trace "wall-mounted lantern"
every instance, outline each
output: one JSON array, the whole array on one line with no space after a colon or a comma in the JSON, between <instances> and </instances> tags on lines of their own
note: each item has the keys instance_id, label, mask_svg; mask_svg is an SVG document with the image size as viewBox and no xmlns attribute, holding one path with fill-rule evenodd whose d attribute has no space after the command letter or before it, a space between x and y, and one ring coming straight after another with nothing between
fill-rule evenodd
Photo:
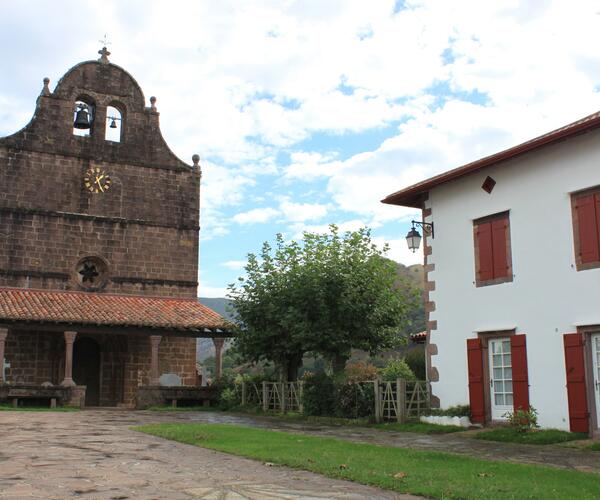
<instances>
[{"instance_id":1,"label":"wall-mounted lantern","mask_svg":"<svg viewBox=\"0 0 600 500\"><path fill-rule=\"evenodd\" d=\"M423 221L414 221L413 219L411 229L408 233L406 237L408 248L414 253L419 248L421 240L421 235L415 227L417 225L422 227L425 234L430 235L433 239L434 235L434 223L427 223Z\"/></svg>"}]
</instances>

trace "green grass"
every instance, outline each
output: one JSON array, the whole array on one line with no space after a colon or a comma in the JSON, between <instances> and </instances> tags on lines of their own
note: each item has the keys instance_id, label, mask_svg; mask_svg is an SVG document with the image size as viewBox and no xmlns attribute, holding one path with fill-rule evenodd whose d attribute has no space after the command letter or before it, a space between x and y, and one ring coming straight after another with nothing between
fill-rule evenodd
<instances>
[{"instance_id":1,"label":"green grass","mask_svg":"<svg viewBox=\"0 0 600 500\"><path fill-rule=\"evenodd\" d=\"M447 426L415 421L406 423L388 422L376 424L368 418L361 418L355 419L336 417L314 416L307 416L299 413L291 412L285 414L269 412L264 412L257 410L250 412L239 408L232 411L247 413L254 415L269 417L276 419L298 421L315 424L334 426L349 426L370 427L386 431L406 432L430 434L440 434L458 432L467 430L466 428L458 426Z\"/></svg>"},{"instance_id":2,"label":"green grass","mask_svg":"<svg viewBox=\"0 0 600 500\"><path fill-rule=\"evenodd\" d=\"M373 427L381 430L402 432L406 432L430 434L441 434L459 432L463 432L469 429L464 427L449 425L441 425L422 422L408 422L404 423L390 422L388 423L374 424Z\"/></svg>"},{"instance_id":3,"label":"green grass","mask_svg":"<svg viewBox=\"0 0 600 500\"><path fill-rule=\"evenodd\" d=\"M147 408L148 411L167 412L173 412L171 411L182 412L201 411L205 412L207 411L211 412L218 411L218 409L214 407L206 406L198 405L200 406L191 406L173 407L170 405L165 406L154 406Z\"/></svg>"},{"instance_id":4,"label":"green grass","mask_svg":"<svg viewBox=\"0 0 600 500\"><path fill-rule=\"evenodd\" d=\"M317 437L223 424L157 424L134 428L141 432L189 444L259 460L315 472L329 477L350 480L399 492L441 499L566 499L600 499L600 475L538 466L484 460L452 454L348 442L330 438Z\"/></svg>"},{"instance_id":5,"label":"green grass","mask_svg":"<svg viewBox=\"0 0 600 500\"><path fill-rule=\"evenodd\" d=\"M595 442L593 443L582 448L582 449L586 450L595 451L600 451L600 442Z\"/></svg>"},{"instance_id":6,"label":"green grass","mask_svg":"<svg viewBox=\"0 0 600 500\"><path fill-rule=\"evenodd\" d=\"M553 444L576 440L587 439L587 434L568 432L554 429L534 430L523 433L518 432L514 429L509 427L503 427L480 432L473 436L476 439L504 442L543 445Z\"/></svg>"},{"instance_id":7,"label":"green grass","mask_svg":"<svg viewBox=\"0 0 600 500\"><path fill-rule=\"evenodd\" d=\"M55 408L45 407L26 407L28 406L15 408L11 405L5 404L0 404L0 411L18 411L41 412L71 412L80 411L80 409L75 407L69 407L59 406Z\"/></svg>"}]
</instances>

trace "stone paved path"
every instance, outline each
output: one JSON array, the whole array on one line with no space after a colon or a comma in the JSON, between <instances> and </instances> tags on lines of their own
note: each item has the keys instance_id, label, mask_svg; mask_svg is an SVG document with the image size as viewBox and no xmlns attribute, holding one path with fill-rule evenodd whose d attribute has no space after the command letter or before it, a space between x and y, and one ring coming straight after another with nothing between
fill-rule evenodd
<instances>
[{"instance_id":1,"label":"stone paved path","mask_svg":"<svg viewBox=\"0 0 600 500\"><path fill-rule=\"evenodd\" d=\"M155 413L112 410L92 410L72 413L0 412L0 500L33 498L54 499L84 498L89 499L188 499L192 498L222 500L245 499L265 500L288 499L384 499L395 498L410 499L415 497L399 495L349 482L329 479L319 475L282 467L269 467L259 462L145 435L129 430L129 426L155 422L198 420L198 416L213 418L214 414Z\"/></svg>"},{"instance_id":2,"label":"stone paved path","mask_svg":"<svg viewBox=\"0 0 600 500\"><path fill-rule=\"evenodd\" d=\"M271 417L261 417L215 412L195 412L191 414L170 412L171 418L188 421L223 423L231 423L320 436L327 436L345 440L426 450L440 451L456 453L493 460L502 460L550 466L569 469L575 469L587 472L600 473L600 453L586 451L561 445L538 446L475 440L464 433L436 435L382 431L373 428L341 426L324 426L284 420Z\"/></svg>"}]
</instances>

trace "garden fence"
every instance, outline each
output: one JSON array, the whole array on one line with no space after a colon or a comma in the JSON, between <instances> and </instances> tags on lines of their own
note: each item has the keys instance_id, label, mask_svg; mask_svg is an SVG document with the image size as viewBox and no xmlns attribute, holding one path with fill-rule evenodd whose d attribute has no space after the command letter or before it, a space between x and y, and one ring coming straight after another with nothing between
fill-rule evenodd
<instances>
[{"instance_id":1,"label":"garden fence","mask_svg":"<svg viewBox=\"0 0 600 500\"><path fill-rule=\"evenodd\" d=\"M402 379L398 379L394 382L377 380L373 381L375 393L375 419L378 423L383 420L403 422L408 418L415 418L427 413L430 408L430 397L429 384L425 381L407 381Z\"/></svg>"},{"instance_id":2,"label":"garden fence","mask_svg":"<svg viewBox=\"0 0 600 500\"><path fill-rule=\"evenodd\" d=\"M242 405L252 405L262 407L263 411L276 411L283 412L292 411L301 413L303 409L302 401L303 381L291 382L270 382L264 381L260 384L242 382L242 395L241 397Z\"/></svg>"},{"instance_id":3,"label":"garden fence","mask_svg":"<svg viewBox=\"0 0 600 500\"><path fill-rule=\"evenodd\" d=\"M427 414L430 408L430 392L429 383L425 381L408 381L401 379L394 381L384 381L379 380L360 382L360 384L373 384L374 398L374 417L377 422L386 421L404 422L408 418L417 418L422 415ZM300 381L292 382L272 382L264 381L260 384L243 382L241 388L241 404L259 407L264 411L293 412L303 412L302 397L304 383Z\"/></svg>"}]
</instances>

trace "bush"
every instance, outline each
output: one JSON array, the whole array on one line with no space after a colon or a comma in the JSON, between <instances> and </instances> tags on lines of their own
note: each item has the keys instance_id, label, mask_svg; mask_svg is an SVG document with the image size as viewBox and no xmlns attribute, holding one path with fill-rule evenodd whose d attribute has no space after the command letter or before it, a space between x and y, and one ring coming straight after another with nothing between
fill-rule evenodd
<instances>
[{"instance_id":1,"label":"bush","mask_svg":"<svg viewBox=\"0 0 600 500\"><path fill-rule=\"evenodd\" d=\"M345 368L345 377L347 382L357 382L373 380L377 378L378 374L378 369L374 365L367 363L363 361L358 361L356 362L348 363Z\"/></svg>"},{"instance_id":2,"label":"bush","mask_svg":"<svg viewBox=\"0 0 600 500\"><path fill-rule=\"evenodd\" d=\"M317 374L310 374L304 377L304 384L302 400L303 400L304 414L311 416L331 416L335 414L336 401L337 397L337 389L331 377L323 373Z\"/></svg>"},{"instance_id":3,"label":"bush","mask_svg":"<svg viewBox=\"0 0 600 500\"><path fill-rule=\"evenodd\" d=\"M505 413L504 415L508 420L510 426L514 428L517 432L524 433L539 427L537 423L537 410L530 405L528 410L519 409L515 411Z\"/></svg>"},{"instance_id":4,"label":"bush","mask_svg":"<svg viewBox=\"0 0 600 500\"><path fill-rule=\"evenodd\" d=\"M374 413L374 397L373 384L346 383L338 386L337 395L336 416L354 419L368 417Z\"/></svg>"},{"instance_id":5,"label":"bush","mask_svg":"<svg viewBox=\"0 0 600 500\"><path fill-rule=\"evenodd\" d=\"M240 404L237 391L233 388L227 387L221 391L219 398L219 407L224 410L228 410L234 408Z\"/></svg>"},{"instance_id":6,"label":"bush","mask_svg":"<svg viewBox=\"0 0 600 500\"><path fill-rule=\"evenodd\" d=\"M404 359L397 358L399 359L391 359L387 364L380 372L380 373L384 381L394 381L397 379L403 379L408 381L412 381L416 380L415 374L412 371Z\"/></svg>"},{"instance_id":7,"label":"bush","mask_svg":"<svg viewBox=\"0 0 600 500\"><path fill-rule=\"evenodd\" d=\"M426 380L425 348L421 346L415 348L408 351L405 357L405 361L412 371L418 380Z\"/></svg>"},{"instance_id":8,"label":"bush","mask_svg":"<svg viewBox=\"0 0 600 500\"><path fill-rule=\"evenodd\" d=\"M459 405L455 406L449 407L445 409L430 409L430 415L439 416L459 417L466 416L470 417L470 405Z\"/></svg>"}]
</instances>

